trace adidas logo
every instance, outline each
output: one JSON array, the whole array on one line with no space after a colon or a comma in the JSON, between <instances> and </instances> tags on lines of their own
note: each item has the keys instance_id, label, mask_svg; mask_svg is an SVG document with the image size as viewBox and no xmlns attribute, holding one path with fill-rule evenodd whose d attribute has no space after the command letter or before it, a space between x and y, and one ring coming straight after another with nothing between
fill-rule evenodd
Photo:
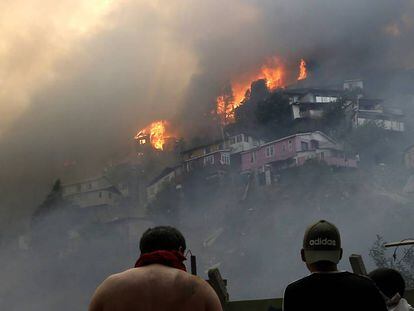
<instances>
[{"instance_id":1,"label":"adidas logo","mask_svg":"<svg viewBox=\"0 0 414 311\"><path fill-rule=\"evenodd\" d=\"M337 241L326 238L322 239L323 238L318 238L316 239L310 240L309 243L310 246L329 245L327 246L336 246L336 242Z\"/></svg>"}]
</instances>

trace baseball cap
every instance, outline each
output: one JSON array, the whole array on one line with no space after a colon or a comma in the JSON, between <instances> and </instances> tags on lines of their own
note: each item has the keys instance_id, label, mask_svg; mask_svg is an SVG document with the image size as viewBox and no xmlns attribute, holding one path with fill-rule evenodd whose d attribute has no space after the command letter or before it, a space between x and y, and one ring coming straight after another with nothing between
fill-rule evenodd
<instances>
[{"instance_id":1,"label":"baseball cap","mask_svg":"<svg viewBox=\"0 0 414 311\"><path fill-rule=\"evenodd\" d=\"M306 262L310 264L320 261L329 261L337 264L340 260L341 256L341 244L340 235L338 230L335 225L325 220L321 220L313 224L308 227L304 235L303 246Z\"/></svg>"}]
</instances>

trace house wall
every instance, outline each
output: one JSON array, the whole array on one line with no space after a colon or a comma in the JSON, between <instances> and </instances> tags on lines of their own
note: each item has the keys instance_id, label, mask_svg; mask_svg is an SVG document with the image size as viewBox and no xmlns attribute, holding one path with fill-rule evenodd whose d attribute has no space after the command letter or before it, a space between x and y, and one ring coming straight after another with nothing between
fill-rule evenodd
<instances>
[{"instance_id":1,"label":"house wall","mask_svg":"<svg viewBox=\"0 0 414 311\"><path fill-rule=\"evenodd\" d=\"M154 200L156 196L163 188L166 183L168 183L172 182L176 175L176 173L177 172L173 171L159 179L158 181L151 185L147 187L147 200L150 201Z\"/></svg>"},{"instance_id":2,"label":"house wall","mask_svg":"<svg viewBox=\"0 0 414 311\"><path fill-rule=\"evenodd\" d=\"M386 130L398 131L403 132L405 129L404 122L393 120L374 119L376 120L361 117L357 117L357 120L356 125L358 126L362 126L370 122L374 122L377 126L382 128Z\"/></svg>"},{"instance_id":3,"label":"house wall","mask_svg":"<svg viewBox=\"0 0 414 311\"><path fill-rule=\"evenodd\" d=\"M97 190L83 193L79 193L68 196L65 199L69 200L82 208L84 208L101 205L108 205L113 206L117 204L119 200L120 196L116 193L112 191L108 190Z\"/></svg>"},{"instance_id":4,"label":"house wall","mask_svg":"<svg viewBox=\"0 0 414 311\"><path fill-rule=\"evenodd\" d=\"M413 146L406 151L404 155L404 160L406 168L410 169L414 169L414 146Z\"/></svg>"},{"instance_id":5,"label":"house wall","mask_svg":"<svg viewBox=\"0 0 414 311\"><path fill-rule=\"evenodd\" d=\"M184 152L182 156L183 157L183 161L186 161L190 159L195 158L217 151L224 148L223 143L217 142L219 143L215 143L208 146L204 146L187 152Z\"/></svg>"},{"instance_id":6,"label":"house wall","mask_svg":"<svg viewBox=\"0 0 414 311\"><path fill-rule=\"evenodd\" d=\"M231 154L239 153L240 152L249 150L253 148L258 145L258 142L256 141L251 137L247 135L243 134L239 134L230 138L227 142L228 147L231 151L230 150Z\"/></svg>"},{"instance_id":7,"label":"house wall","mask_svg":"<svg viewBox=\"0 0 414 311\"><path fill-rule=\"evenodd\" d=\"M262 167L267 164L272 162L286 160L292 158L296 159L296 165L301 165L307 160L311 158L321 158L322 157L321 153L323 152L323 159L330 165L352 167L356 167L356 160L355 163L350 160L345 161L345 157L339 157L338 155L334 155L330 149L340 152L342 148L337 144L318 132L314 132L312 133L300 134L270 143L251 150L242 154L241 164L242 166L242 171L249 170L255 170ZM272 145L274 149L274 154L270 157L266 155L266 149ZM317 142L317 146L315 146L315 142ZM253 157L255 160L252 162Z\"/></svg>"},{"instance_id":8,"label":"house wall","mask_svg":"<svg viewBox=\"0 0 414 311\"><path fill-rule=\"evenodd\" d=\"M106 178L99 178L97 179L84 181L77 183L63 186L63 196L71 195L74 194L82 192L92 191L98 189L106 188L112 186Z\"/></svg>"},{"instance_id":9,"label":"house wall","mask_svg":"<svg viewBox=\"0 0 414 311\"><path fill-rule=\"evenodd\" d=\"M256 169L268 163L281 160L284 160L295 156L297 148L296 137L291 137L286 139L265 145L242 154L242 170ZM274 150L274 154L270 157L266 156L266 148L273 146ZM252 163L252 157L254 157L254 161ZM252 154L256 154L253 156Z\"/></svg>"},{"instance_id":10,"label":"house wall","mask_svg":"<svg viewBox=\"0 0 414 311\"><path fill-rule=\"evenodd\" d=\"M183 167L184 171L188 172L192 171L196 169L201 169L207 167L214 167L218 168L223 167L230 167L231 162L230 161L230 152L228 151L218 151L200 157L195 159L191 159L183 163ZM227 157L228 162L226 163L222 161L222 160L224 156Z\"/></svg>"}]
</instances>

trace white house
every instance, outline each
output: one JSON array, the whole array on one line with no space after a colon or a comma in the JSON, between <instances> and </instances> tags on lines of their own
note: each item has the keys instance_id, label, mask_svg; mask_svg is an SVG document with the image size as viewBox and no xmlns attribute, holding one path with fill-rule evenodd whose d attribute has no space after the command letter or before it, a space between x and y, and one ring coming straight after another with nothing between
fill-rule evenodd
<instances>
[{"instance_id":1,"label":"white house","mask_svg":"<svg viewBox=\"0 0 414 311\"><path fill-rule=\"evenodd\" d=\"M121 192L104 176L100 176L95 178L81 181L76 183L66 184L62 185L62 196L64 199L69 200L74 204L80 206L81 208L85 208L97 206L112 206L116 205L119 201L121 197Z\"/></svg>"},{"instance_id":2,"label":"white house","mask_svg":"<svg viewBox=\"0 0 414 311\"><path fill-rule=\"evenodd\" d=\"M245 151L247 151L260 145L260 143L265 143L261 141L256 139L249 135L242 133L239 134L235 135L229 137L226 143L226 145L230 150L230 154L234 154L239 153Z\"/></svg>"},{"instance_id":3,"label":"white house","mask_svg":"<svg viewBox=\"0 0 414 311\"><path fill-rule=\"evenodd\" d=\"M401 109L384 107L382 104L383 101L379 99L375 99L359 98L355 107L354 108L354 112L353 123L354 127L358 127L363 126L367 124L372 123L386 130L401 132L405 132L405 125L403 121L403 113Z\"/></svg>"},{"instance_id":4,"label":"white house","mask_svg":"<svg viewBox=\"0 0 414 311\"><path fill-rule=\"evenodd\" d=\"M308 118L313 119L322 118L324 111L328 105L336 104L340 100L342 95L342 91L338 90L308 88L302 89L287 89L284 93L289 96L289 101L292 108L292 115L293 119L297 119Z\"/></svg>"}]
</instances>

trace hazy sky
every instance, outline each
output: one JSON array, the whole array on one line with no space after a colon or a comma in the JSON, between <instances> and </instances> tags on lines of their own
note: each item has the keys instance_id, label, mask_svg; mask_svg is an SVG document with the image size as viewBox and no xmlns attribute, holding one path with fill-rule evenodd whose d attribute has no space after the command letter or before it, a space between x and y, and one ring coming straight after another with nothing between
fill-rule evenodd
<instances>
[{"instance_id":1,"label":"hazy sky","mask_svg":"<svg viewBox=\"0 0 414 311\"><path fill-rule=\"evenodd\" d=\"M204 121L213 107L215 98L226 82L261 65L267 57L277 55L289 63L297 63L302 57L312 63L322 78L350 78L363 75L378 75L379 72L414 68L413 32L414 28L414 0L350 0L346 1L318 0L208 0L60 0L16 0L0 2L0 153L0 212L31 210L44 196L54 179L59 177L65 160L75 160L86 167L85 174L93 174L107 161L125 151L136 131L155 119L172 118L196 126ZM23 187L25 196L15 193Z\"/></svg>"}]
</instances>

